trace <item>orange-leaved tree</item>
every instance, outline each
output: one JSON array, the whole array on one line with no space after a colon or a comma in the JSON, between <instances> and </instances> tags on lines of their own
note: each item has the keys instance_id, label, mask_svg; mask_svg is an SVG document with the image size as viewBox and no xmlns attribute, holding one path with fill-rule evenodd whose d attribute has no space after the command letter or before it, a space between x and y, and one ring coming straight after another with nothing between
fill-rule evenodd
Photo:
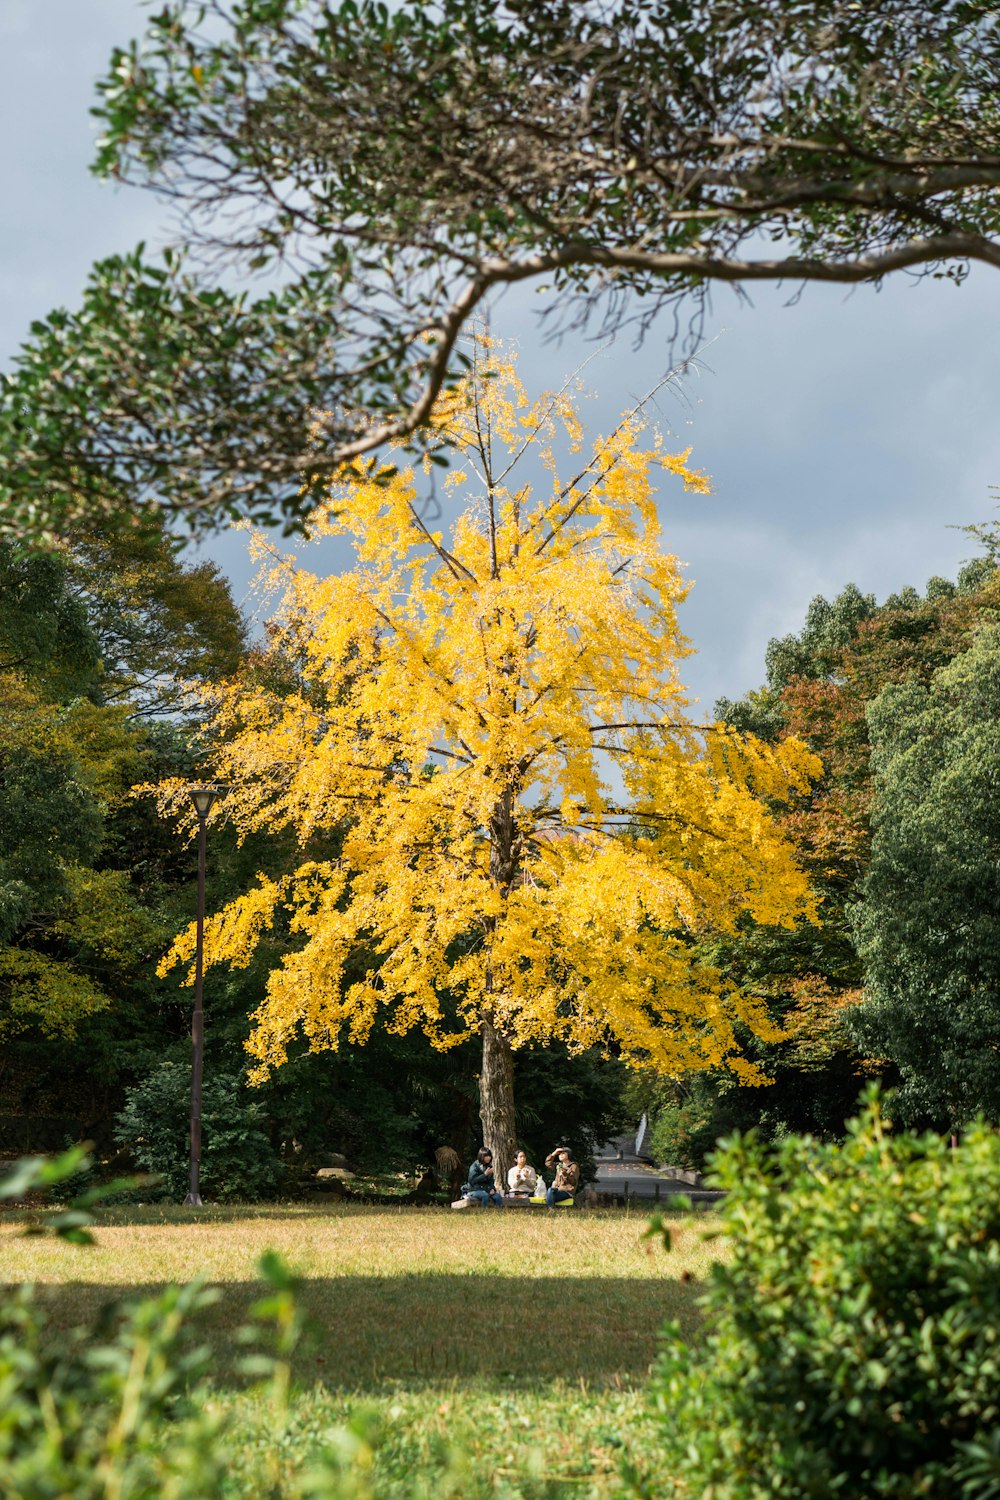
<instances>
[{"instance_id":1,"label":"orange-leaved tree","mask_svg":"<svg viewBox=\"0 0 1000 1500\"><path fill-rule=\"evenodd\" d=\"M729 984L700 953L699 939L752 918L787 926L813 913L807 883L767 807L805 789L820 763L795 740L770 747L718 725L699 730L689 719L676 665L689 649L674 612L686 591L676 560L661 549L654 483L663 473L702 493L707 481L644 432L638 408L559 479L557 446L581 454L581 426L566 391L530 402L508 355L480 336L468 378L437 407L435 428L453 463L444 485L465 500L446 529L434 530L418 497L425 475L357 467L344 475L310 525L314 539L350 538L357 562L351 570L323 578L255 543L279 597L271 632L300 675L297 690L280 694L247 677L214 688L211 707L213 772L231 788L224 811L242 830L292 829L304 857L296 870L267 874L206 924L205 961L243 965L272 924L288 921L298 945L270 975L248 1044L259 1077L283 1062L297 1033L316 1050L363 1042L379 1018L396 1032L419 1026L443 1049L475 1033L482 1037L481 1114L485 1140L504 1169L515 1144L512 1049L562 1038L573 1048L606 1047L627 1060L675 1073L724 1064L746 1079L754 1073L739 1053L736 1024L773 1036L765 1007ZM312 839L338 830L337 858L308 858ZM194 934L180 935L163 966L191 959ZM161 786L161 805L179 810L184 788Z\"/></svg>"}]
</instances>

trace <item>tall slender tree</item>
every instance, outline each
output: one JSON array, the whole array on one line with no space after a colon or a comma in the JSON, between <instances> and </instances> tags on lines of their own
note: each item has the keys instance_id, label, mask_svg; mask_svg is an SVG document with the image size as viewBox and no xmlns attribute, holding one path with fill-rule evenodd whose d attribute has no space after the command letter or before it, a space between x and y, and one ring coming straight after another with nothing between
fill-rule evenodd
<instances>
[{"instance_id":1,"label":"tall slender tree","mask_svg":"<svg viewBox=\"0 0 1000 1500\"><path fill-rule=\"evenodd\" d=\"M310 521L313 538L350 538L357 565L338 576L320 577L256 542L271 584L282 591L274 629L302 668L302 689L279 694L239 676L211 691L215 771L231 788L225 807L242 831L293 827L302 849L299 869L276 880L266 875L207 923L206 961L245 964L266 930L288 916L301 945L271 974L249 1045L261 1077L284 1060L300 1026L315 1049L364 1040L380 1015L395 1032L419 1026L443 1049L476 1032L482 1040L481 1109L484 1136L502 1167L515 1144L512 1050L559 1037L577 1048L600 1045L668 1072L723 1065L753 1077L738 1048L736 1024L773 1033L765 1007L738 992L704 957L698 943L709 931L731 930L745 912L764 923L793 924L812 911L806 882L765 805L803 790L819 763L798 741L770 747L718 725L699 730L689 719L676 665L690 648L678 629L675 607L687 592L675 558L662 551L653 480L662 472L701 492L707 480L643 433L637 408L583 457L580 421L567 391L529 401L509 357L480 337L469 378L436 409L435 435L454 463L444 485L466 501L450 526L441 526L417 497L433 473L432 454L421 473L350 467ZM339 858L315 857L315 839L338 826L343 834ZM164 808L183 808L184 787L167 782L158 791ZM194 935L180 935L164 965L190 958ZM560 444L574 457L571 479L557 476Z\"/></svg>"}]
</instances>

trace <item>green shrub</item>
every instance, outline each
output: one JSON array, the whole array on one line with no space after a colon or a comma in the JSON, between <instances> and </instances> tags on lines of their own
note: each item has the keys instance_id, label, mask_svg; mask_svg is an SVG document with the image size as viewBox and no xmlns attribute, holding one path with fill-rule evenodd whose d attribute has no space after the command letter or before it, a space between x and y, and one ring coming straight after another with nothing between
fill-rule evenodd
<instances>
[{"instance_id":1,"label":"green shrub","mask_svg":"<svg viewBox=\"0 0 1000 1500\"><path fill-rule=\"evenodd\" d=\"M125 1310L114 1334L96 1339L91 1329L55 1339L47 1334L44 1314L30 1288L5 1289L0 1300L0 1497L4 1500L48 1500L67 1495L77 1500L104 1500L111 1495L127 1495L130 1500L197 1500L220 1491L226 1466L218 1447L219 1422L186 1395L189 1379L203 1367L200 1356L183 1349L184 1324L208 1294L196 1287L174 1288Z\"/></svg>"},{"instance_id":2,"label":"green shrub","mask_svg":"<svg viewBox=\"0 0 1000 1500\"><path fill-rule=\"evenodd\" d=\"M700 1171L730 1122L724 1121L725 1097L720 1098L716 1080L695 1074L684 1093L676 1093L661 1104L654 1114L647 1148L655 1161Z\"/></svg>"},{"instance_id":3,"label":"green shrub","mask_svg":"<svg viewBox=\"0 0 1000 1500\"><path fill-rule=\"evenodd\" d=\"M54 1335L33 1287L0 1285L0 1500L111 1500L197 1500L219 1493L226 1476L226 1456L219 1451L220 1420L206 1413L204 1400L188 1394L207 1365L207 1351L191 1346L186 1324L213 1296L197 1285L169 1288L158 1296L104 1310L100 1326ZM57 1189L65 1196L67 1185L89 1174L90 1161L82 1147L73 1147L56 1160L37 1158L22 1160L0 1184L0 1201ZM25 1233L54 1235L81 1247L92 1243L93 1205L102 1199L103 1189L90 1189L64 1209L28 1223Z\"/></svg>"},{"instance_id":4,"label":"green shrub","mask_svg":"<svg viewBox=\"0 0 1000 1500\"><path fill-rule=\"evenodd\" d=\"M251 1094L238 1073L205 1077L202 1096L202 1154L200 1178L203 1196L211 1200L251 1202L276 1195L282 1180L282 1168L266 1132L266 1115L262 1103ZM126 1093L126 1103L115 1124L115 1139L130 1150L139 1166L162 1177L161 1194L181 1202L189 1187L190 1069L167 1061Z\"/></svg>"},{"instance_id":5,"label":"green shrub","mask_svg":"<svg viewBox=\"0 0 1000 1500\"><path fill-rule=\"evenodd\" d=\"M653 1389L662 1418L668 1488L656 1491L725 1500L755 1500L759 1497L923 1497L984 1500L1000 1495L1000 1447L996 1441L1000 1396L1000 1138L977 1124L954 1152L938 1136L890 1135L873 1095L843 1144L822 1144L795 1136L771 1148L752 1137L727 1141L715 1158L715 1180L728 1192L724 1222L732 1256L714 1268L704 1304L709 1316L707 1336L695 1351L682 1345L675 1325L655 1370Z\"/></svg>"}]
</instances>

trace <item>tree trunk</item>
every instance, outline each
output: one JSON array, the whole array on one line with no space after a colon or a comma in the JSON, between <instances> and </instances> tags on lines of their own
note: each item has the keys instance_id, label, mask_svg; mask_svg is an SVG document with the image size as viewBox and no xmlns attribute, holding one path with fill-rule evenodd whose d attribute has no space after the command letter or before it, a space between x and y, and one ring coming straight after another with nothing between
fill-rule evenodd
<instances>
[{"instance_id":1,"label":"tree trunk","mask_svg":"<svg viewBox=\"0 0 1000 1500\"><path fill-rule=\"evenodd\" d=\"M495 1184L502 1192L505 1188L507 1171L514 1161L516 1138L513 1080L513 1055L509 1040L494 1024L489 1002L494 989L492 968L488 962L485 975L484 994L485 1005L481 1023L483 1054L480 1081L480 1113L485 1147L492 1152ZM516 830L514 785L505 767L502 780L510 782L495 804L489 823L490 837L489 871L491 879L505 901L517 879L520 848ZM492 919L486 932L491 938L494 924Z\"/></svg>"},{"instance_id":2,"label":"tree trunk","mask_svg":"<svg viewBox=\"0 0 1000 1500\"><path fill-rule=\"evenodd\" d=\"M505 1190L507 1172L514 1160L516 1137L513 1082L513 1055L510 1043L488 1018L482 1024L483 1052L480 1082L480 1113L485 1147L492 1152L496 1187Z\"/></svg>"}]
</instances>

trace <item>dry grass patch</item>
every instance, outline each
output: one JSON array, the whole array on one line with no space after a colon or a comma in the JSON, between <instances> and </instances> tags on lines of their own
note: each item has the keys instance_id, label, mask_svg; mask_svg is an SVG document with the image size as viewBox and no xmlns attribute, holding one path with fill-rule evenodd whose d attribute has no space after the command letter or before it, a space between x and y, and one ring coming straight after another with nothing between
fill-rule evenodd
<instances>
[{"instance_id":1,"label":"dry grass patch","mask_svg":"<svg viewBox=\"0 0 1000 1500\"><path fill-rule=\"evenodd\" d=\"M108 1214L98 1230L98 1245L83 1251L50 1239L19 1239L16 1221L0 1227L4 1279L38 1283L59 1329L90 1320L111 1300L200 1275L222 1294L207 1324L220 1381L232 1379L233 1337L260 1291L255 1266L264 1249L277 1249L303 1278L302 1303L313 1325L313 1337L298 1358L298 1378L328 1388L378 1391L393 1379L413 1386L482 1380L549 1381L558 1379L623 1387L643 1379L655 1352L658 1329L669 1316L692 1331L698 1322L694 1299L713 1252L704 1242L705 1221L680 1222L672 1254L641 1238L647 1218L640 1213L452 1213L448 1210L337 1205L328 1208L208 1209L197 1215L178 1209L150 1209Z\"/></svg>"},{"instance_id":2,"label":"dry grass patch","mask_svg":"<svg viewBox=\"0 0 1000 1500\"><path fill-rule=\"evenodd\" d=\"M662 1322L670 1316L696 1332L698 1287L719 1249L704 1238L715 1225L701 1218L675 1221L673 1252L642 1238L648 1220L642 1212L473 1212L325 1204L260 1208L132 1208L106 1213L97 1228L98 1245L81 1249L47 1238L24 1239L17 1216L0 1217L0 1265L6 1281L33 1281L49 1309L52 1336L79 1324L94 1328L108 1303L202 1275L221 1296L197 1337L211 1345L213 1384L205 1400L226 1415L227 1481L219 1500L300 1494L299 1480L348 1420L372 1443L370 1456L354 1478L346 1476L344 1494L402 1500L626 1500L619 1466L622 1454L655 1466L659 1440L643 1388ZM296 1387L289 1408L276 1411L268 1388L250 1386L236 1374L237 1332L261 1292L256 1266L263 1250L277 1249L302 1277L301 1302L314 1327L295 1360Z\"/></svg>"}]
</instances>

